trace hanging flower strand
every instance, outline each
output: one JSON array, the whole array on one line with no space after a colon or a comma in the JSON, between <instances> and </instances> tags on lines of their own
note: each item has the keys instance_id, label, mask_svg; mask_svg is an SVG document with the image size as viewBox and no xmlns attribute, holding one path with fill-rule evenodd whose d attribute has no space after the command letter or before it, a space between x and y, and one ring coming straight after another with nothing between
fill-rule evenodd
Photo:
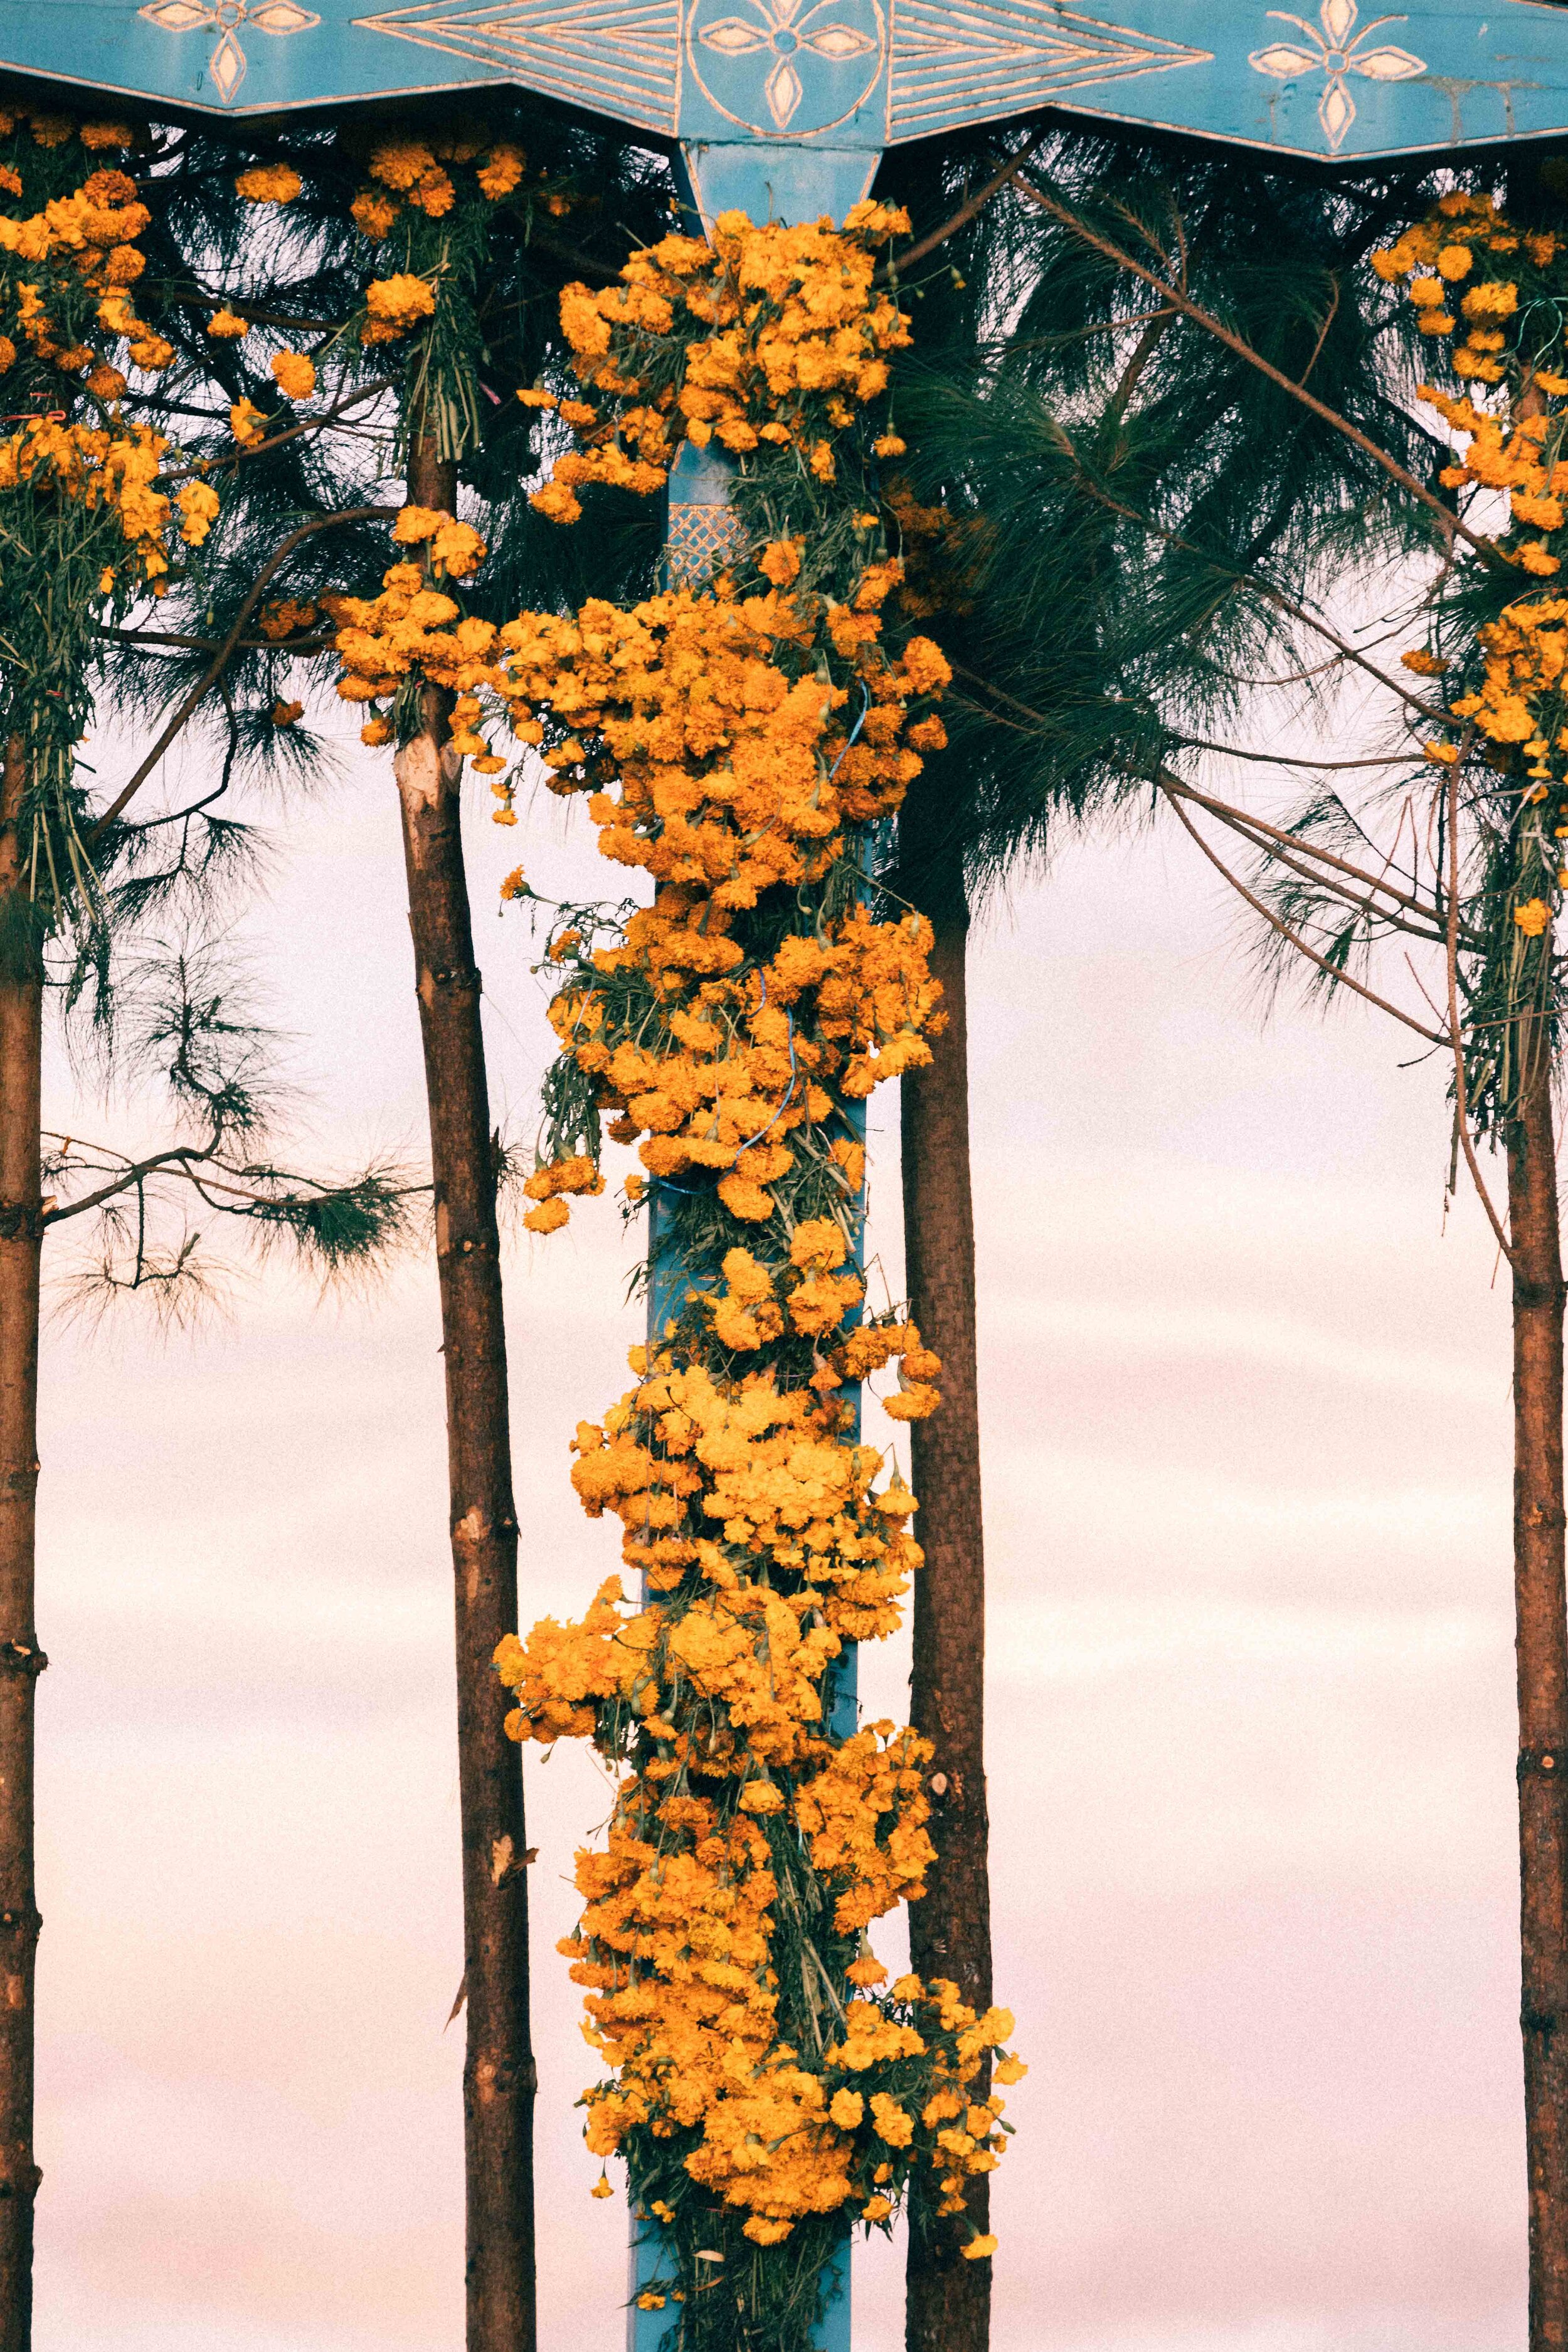
<instances>
[{"instance_id":1,"label":"hanging flower strand","mask_svg":"<svg viewBox=\"0 0 1568 2352\"><path fill-rule=\"evenodd\" d=\"M610 917L559 909L546 942L560 1044L528 1225L559 1231L572 1197L599 1191L604 1138L639 1150L627 1202L656 1194L666 1316L620 1401L577 1433L574 1484L590 1517L616 1516L641 1601L611 1577L579 1623L543 1622L498 1654L518 1739L589 1738L621 1776L605 1848L577 1857L584 1912L566 1951L608 2074L585 2094L590 2150L627 2158L637 2209L660 2227L661 2269L639 2300L679 2308L680 2352L808 2352L845 2220L889 2229L916 2169L936 2177L945 2214L1005 2147L1002 2088L1021 2076L1005 2010L976 2017L950 1982L889 1978L866 1939L871 1923L921 1894L931 1860L926 1742L887 1721L830 1739L825 1684L845 1645L890 1634L921 1559L909 1487L858 1434L855 1384L896 1366L895 1419L937 1409L941 1364L901 1312L862 1322L860 1106L882 1079L920 1069L942 1019L924 919L868 898L868 849L943 733L934 707L950 676L938 646L906 625L896 510L876 481L877 457L902 447L887 417L885 352L908 340L897 305L874 289L875 247L908 224L865 205L843 232L720 222L714 248L677 237L635 257L608 296L570 289L562 310L588 399L557 404L577 440L534 503L569 523L591 492L658 488L679 442L717 440L741 461L736 504L752 544L714 581L574 615L525 614L470 647L472 697L541 755L553 791L584 797L605 858L649 876L653 903ZM353 638L346 650L370 685L374 656Z\"/></svg>"},{"instance_id":2,"label":"hanging flower strand","mask_svg":"<svg viewBox=\"0 0 1568 2352\"><path fill-rule=\"evenodd\" d=\"M186 478L173 497L160 486L169 446L162 435L122 415L131 372L157 375L173 362L174 347L137 316L133 290L146 266L140 242L152 218L124 163L138 144L132 126L6 106L0 107L0 515L6 599L5 661L0 667L0 735L18 740L28 782L21 814L29 899L44 929L94 920L100 911L92 855L81 830L76 749L92 716L89 676L103 622L122 617L141 596L162 594L181 551L205 542L219 509L216 491L198 478Z\"/></svg>"},{"instance_id":3,"label":"hanging flower strand","mask_svg":"<svg viewBox=\"0 0 1568 2352\"><path fill-rule=\"evenodd\" d=\"M1477 811L1486 814L1489 944L1466 987L1473 1036L1469 1107L1485 1124L1512 1117L1521 1066L1515 1038L1518 1016L1552 1001L1552 928L1568 883L1568 596L1553 591L1568 552L1568 294L1563 239L1550 231L1519 228L1486 196L1454 191L1373 261L1384 281L1400 285L1458 390L1424 384L1420 396L1458 436L1461 451L1439 477L1447 488L1507 494L1508 520L1495 541L1497 554L1521 575L1518 594L1491 595L1492 618L1474 624L1474 587L1448 606L1436 647L1415 647L1402 656L1408 670L1434 681L1447 719L1425 750L1434 767L1453 769L1475 744L1489 772Z\"/></svg>"}]
</instances>

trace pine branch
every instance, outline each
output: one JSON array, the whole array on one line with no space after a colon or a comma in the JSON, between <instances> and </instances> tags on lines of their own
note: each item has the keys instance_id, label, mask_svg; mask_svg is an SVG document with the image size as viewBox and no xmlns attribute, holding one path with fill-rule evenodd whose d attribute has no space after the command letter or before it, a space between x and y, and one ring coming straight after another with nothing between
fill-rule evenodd
<instances>
[{"instance_id":1,"label":"pine branch","mask_svg":"<svg viewBox=\"0 0 1568 2352\"><path fill-rule=\"evenodd\" d=\"M302 420L258 442L237 446L216 463L226 470L247 459L258 457L306 436L322 431L367 399L395 387L397 378L381 378L354 388L332 408ZM193 478L205 478L215 470L215 463L211 461L161 475L160 488Z\"/></svg>"},{"instance_id":2,"label":"pine branch","mask_svg":"<svg viewBox=\"0 0 1568 2352\"><path fill-rule=\"evenodd\" d=\"M947 221L892 257L882 273L888 283L896 286L906 270L941 247L974 219L1001 190L1012 183L1042 144L1047 135L1043 128L1032 136L1024 148L973 195L965 201Z\"/></svg>"},{"instance_id":3,"label":"pine branch","mask_svg":"<svg viewBox=\"0 0 1568 2352\"><path fill-rule=\"evenodd\" d=\"M401 508L368 504L318 519L292 532L273 553L240 606L235 621L205 672L187 694L142 763L87 835L89 847L122 812L222 676L243 636L245 626L275 575L300 544L325 530L370 520L395 520Z\"/></svg>"},{"instance_id":4,"label":"pine branch","mask_svg":"<svg viewBox=\"0 0 1568 2352\"><path fill-rule=\"evenodd\" d=\"M1427 1043L1441 1047L1450 1043L1441 1033L1431 1031L1318 952L1256 896L1212 847L1181 805L1184 792L1171 789L1173 781L1162 776L1155 779L1155 787L1166 799L1177 819L1205 856L1234 890L1283 940L1326 975L1333 986L1345 986L1424 1038Z\"/></svg>"},{"instance_id":5,"label":"pine branch","mask_svg":"<svg viewBox=\"0 0 1568 2352\"><path fill-rule=\"evenodd\" d=\"M1183 290L1143 265L1021 173L1016 182L1021 193L1098 253L1146 283L1166 301L1349 440L1436 517L1445 539L1462 537L1491 569L1507 569L1506 561L1492 541L1472 531L1460 517L1426 488L1402 464L1346 417L1306 391L1304 383L1291 379Z\"/></svg>"}]
</instances>

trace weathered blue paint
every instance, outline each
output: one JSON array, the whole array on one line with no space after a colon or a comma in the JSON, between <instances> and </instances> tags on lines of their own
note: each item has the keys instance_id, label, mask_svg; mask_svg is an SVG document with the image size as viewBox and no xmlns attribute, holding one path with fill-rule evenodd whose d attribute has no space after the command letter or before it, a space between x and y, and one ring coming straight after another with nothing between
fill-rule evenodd
<instances>
[{"instance_id":1,"label":"weathered blue paint","mask_svg":"<svg viewBox=\"0 0 1568 2352\"><path fill-rule=\"evenodd\" d=\"M681 151L700 217L709 226L723 211L741 210L755 220L828 216L839 222L868 191L881 152L753 141L725 142L691 142Z\"/></svg>"},{"instance_id":2,"label":"weathered blue paint","mask_svg":"<svg viewBox=\"0 0 1568 2352\"><path fill-rule=\"evenodd\" d=\"M638 2311L636 2299L659 2274L658 2231L638 2231L635 2225L628 2260L628 2307L627 2352L675 2352L680 2323L680 2306L668 2301L662 2310ZM827 2279L827 2305L818 2340L818 2352L851 2352L850 2242L847 2231L831 2256Z\"/></svg>"},{"instance_id":3,"label":"weathered blue paint","mask_svg":"<svg viewBox=\"0 0 1568 2352\"><path fill-rule=\"evenodd\" d=\"M732 205L785 215L798 193L807 212L843 217L888 146L1048 107L1096 119L1168 129L1282 154L1348 163L1542 138L1568 131L1568 10L1536 0L1420 0L1398 13L1375 14L1375 0L1300 0L1302 14L1244 0L1104 0L1090 12L1058 0L429 0L384 9L360 0L0 0L0 66L105 96L217 112L266 113L491 85L534 90L684 144L706 216Z\"/></svg>"}]
</instances>

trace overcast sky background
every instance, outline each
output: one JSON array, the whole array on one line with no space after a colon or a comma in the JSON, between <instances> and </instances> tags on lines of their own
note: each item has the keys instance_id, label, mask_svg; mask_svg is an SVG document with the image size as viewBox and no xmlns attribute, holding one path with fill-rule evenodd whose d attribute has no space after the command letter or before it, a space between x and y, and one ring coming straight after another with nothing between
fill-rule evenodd
<instances>
[{"instance_id":1,"label":"overcast sky background","mask_svg":"<svg viewBox=\"0 0 1568 2352\"><path fill-rule=\"evenodd\" d=\"M1517 2021L1507 1301L1479 1214L1462 1202L1442 1233L1443 1083L1373 1013L1258 1015L1220 884L1164 829L1073 851L986 926L974 956L972 1013L987 1518L997 1986L1034 2071L1010 2099L1018 2137L997 2180L997 2352L1512 2352L1523 2340L1524 2189ZM131 1314L100 1335L56 1326L45 1343L39 1625L52 1664L40 1693L39 2352L453 2352L462 2340L461 2027L442 2031L462 1970L442 1401L434 1268L419 1256L370 1299L328 1302L282 1272L237 1286L229 1319L163 1345ZM274 1016L292 1033L318 1160L423 1143L423 1101L395 805L384 762L356 751L342 783L279 826L271 898L248 927ZM608 1199L508 1263L523 1616L581 1611L616 1552L571 1496L567 1440L624 1385L626 1250ZM605 1782L567 1750L529 1769L540 2096L542 2304L545 2352L617 2352L625 2203L596 2204L573 2102L594 2069L554 1941L574 1921L571 1853L605 1814ZM477 924L498 1105L526 1130L547 1045L525 921L496 914L495 882L521 853L545 890L607 887L577 821L547 802L513 832L471 827ZM873 1241L898 1287L897 1113L890 1088L873 1104ZM857 2352L898 2352L900 2259L857 2254ZM148 1131L136 1105L89 1108L58 1069L50 1123L102 1135ZM901 1715L908 1654L890 1643L861 1669L870 1707Z\"/></svg>"}]
</instances>

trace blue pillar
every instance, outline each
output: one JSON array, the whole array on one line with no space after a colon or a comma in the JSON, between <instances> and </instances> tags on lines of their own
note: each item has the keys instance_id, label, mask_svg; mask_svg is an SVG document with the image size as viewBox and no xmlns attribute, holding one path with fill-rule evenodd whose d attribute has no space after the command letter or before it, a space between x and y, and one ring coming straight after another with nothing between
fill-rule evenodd
<instances>
[{"instance_id":1,"label":"blue pillar","mask_svg":"<svg viewBox=\"0 0 1568 2352\"><path fill-rule=\"evenodd\" d=\"M663 2231L656 2221L637 2219L637 2184L631 2180L632 2239L627 2255L627 2293L626 2296L626 2352L675 2352L683 2311L679 2303L665 2303L663 2310L637 2311L637 2299L663 2271ZM660 1233L658 1218L659 1184L648 1185L648 1360L663 1337L663 1328L679 1307L688 1272ZM828 1668L823 1686L823 1724L830 1740L847 1740L860 1726L858 1657L850 1641ZM826 2311L818 2337L818 2352L851 2352L851 2249L847 2224L832 2258ZM865 1105L857 1102L850 1115L861 1143L865 1143ZM856 1266L865 1262L865 1225L861 1225L856 1246ZM856 1423L860 1416L860 1389L843 1391L856 1407Z\"/></svg>"},{"instance_id":2,"label":"blue pillar","mask_svg":"<svg viewBox=\"0 0 1568 2352\"><path fill-rule=\"evenodd\" d=\"M668 2300L658 2309L639 2310L637 2298L661 2275L663 2231L650 2220L638 2221L635 2179L628 2188L633 2208L628 2263L626 2352L676 2352L682 2306ZM660 1186L657 1181L649 1187L647 1249L648 1276L647 1339L650 1357L660 1342L665 1323L679 1307L687 1270L661 1236L658 1211ZM847 2225L830 2263L826 2310L818 2338L818 2352L851 2352L851 2242ZM851 1737L858 1727L857 1645L847 1644L825 1678L824 1713L826 1736L837 1742ZM864 1105L854 1106L854 1125L864 1142ZM863 1263L863 1223L855 1254L856 1264ZM843 1392L855 1402L858 1423L858 1389Z\"/></svg>"},{"instance_id":3,"label":"blue pillar","mask_svg":"<svg viewBox=\"0 0 1568 2352\"><path fill-rule=\"evenodd\" d=\"M874 152L720 141L684 143L677 168L678 189L689 231L731 206L746 210L753 220L809 221L826 213L838 219L868 191L879 156ZM735 461L711 443L703 451L683 443L671 467L664 577L669 587L699 587L739 551L741 533L730 504ZM638 2310L636 2298L659 2275L662 2233L654 2222L636 2220L636 2183L629 2257L627 2352L674 2352L680 2325L681 2306L668 2301L660 2310ZM679 1299L687 1270L659 1239L659 1183L649 1190L647 1338L651 1355ZM832 2259L818 2352L851 2352L851 2245L848 2224ZM835 1741L850 1738L858 1727L857 1656L849 1644L830 1670L825 1684L825 1728ZM850 1114L855 1132L864 1143L865 1105L855 1104ZM863 1264L863 1226L854 1262Z\"/></svg>"}]
</instances>

